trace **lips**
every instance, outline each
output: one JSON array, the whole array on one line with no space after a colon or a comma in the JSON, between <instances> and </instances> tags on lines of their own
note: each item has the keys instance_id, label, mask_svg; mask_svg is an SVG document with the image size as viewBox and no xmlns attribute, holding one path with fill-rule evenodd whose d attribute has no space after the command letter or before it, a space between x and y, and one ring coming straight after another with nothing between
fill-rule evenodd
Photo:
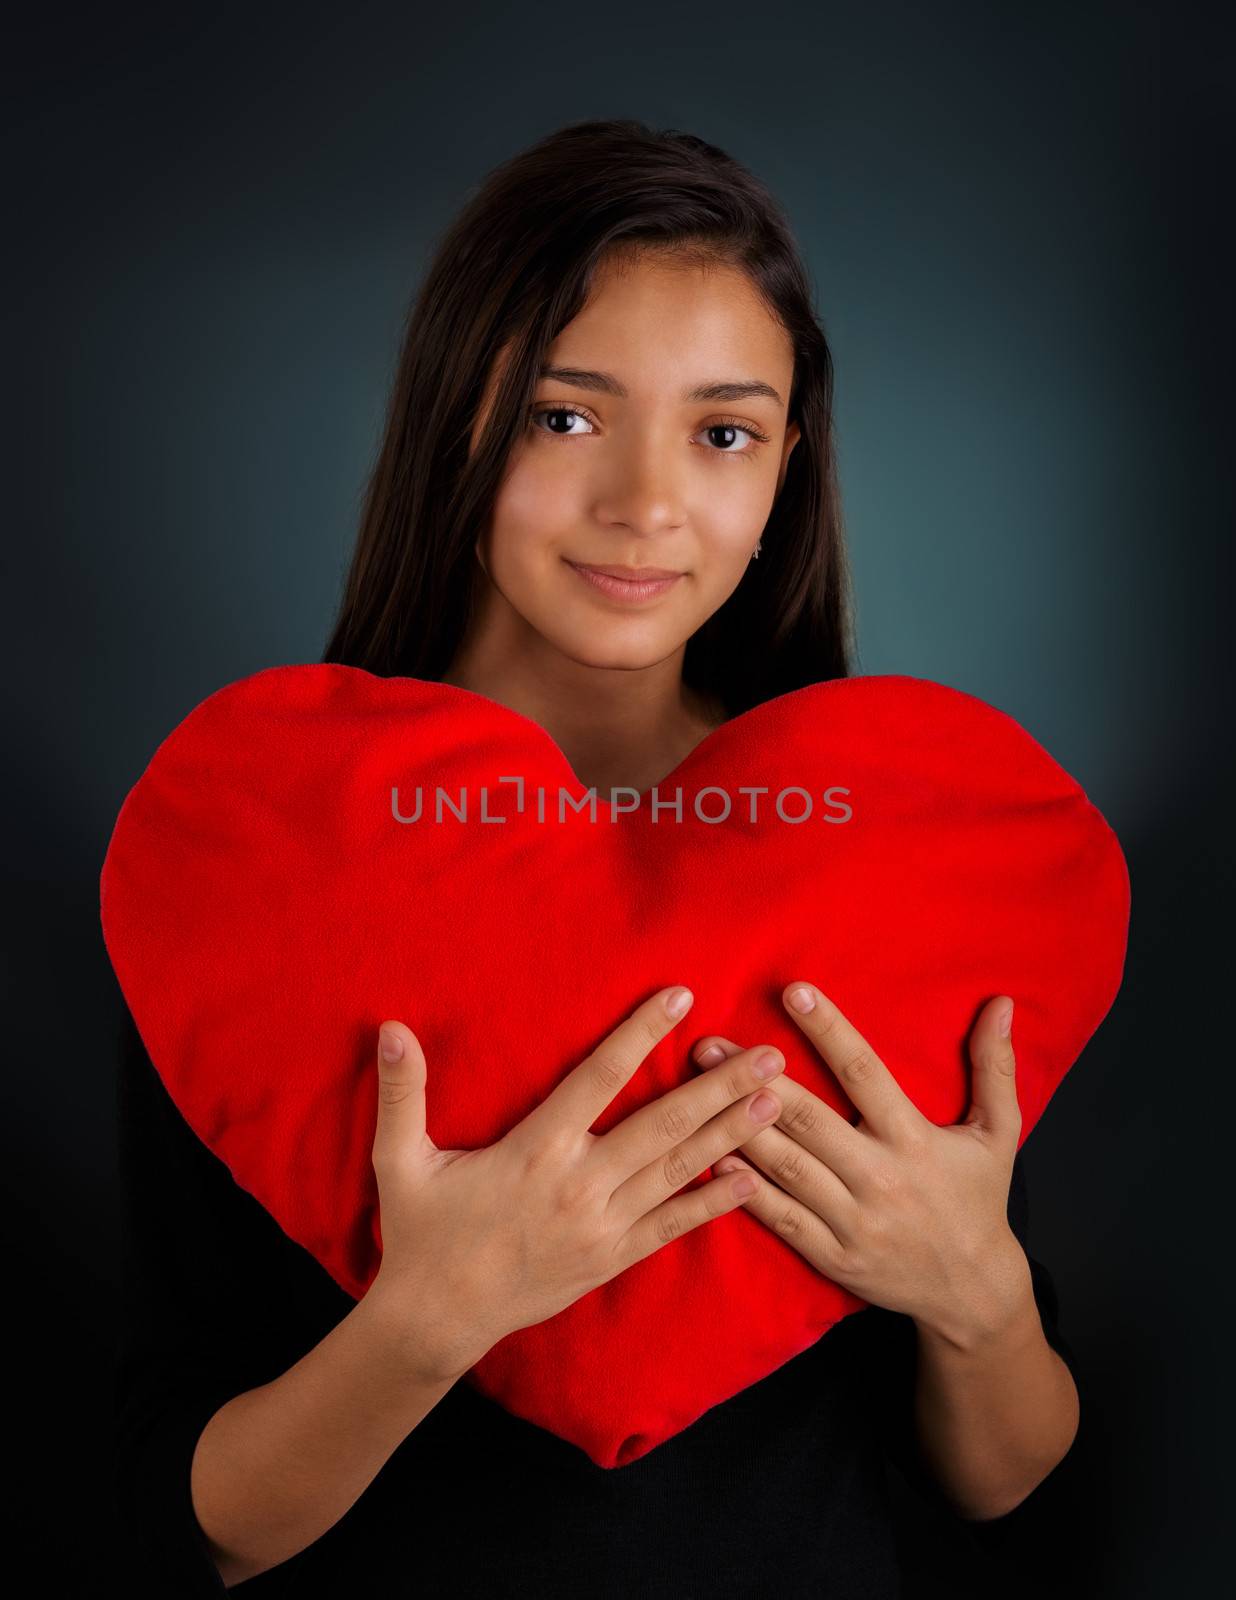
<instances>
[{"instance_id":1,"label":"lips","mask_svg":"<svg viewBox=\"0 0 1236 1600\"><path fill-rule=\"evenodd\" d=\"M615 566L587 566L567 560L568 565L593 587L615 598L629 600L637 600L663 594L684 574L669 569L649 568L638 569Z\"/></svg>"},{"instance_id":2,"label":"lips","mask_svg":"<svg viewBox=\"0 0 1236 1600\"><path fill-rule=\"evenodd\" d=\"M630 581L642 581L676 577L680 575L676 569L666 569L651 567L638 568L616 565L587 564L571 562L571 564L583 570L599 573Z\"/></svg>"}]
</instances>

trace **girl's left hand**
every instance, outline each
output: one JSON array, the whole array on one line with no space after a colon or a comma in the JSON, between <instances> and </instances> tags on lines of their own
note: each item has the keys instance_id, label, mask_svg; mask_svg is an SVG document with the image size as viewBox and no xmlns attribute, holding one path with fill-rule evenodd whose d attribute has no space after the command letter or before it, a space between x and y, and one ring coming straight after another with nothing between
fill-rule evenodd
<instances>
[{"instance_id":1,"label":"girl's left hand","mask_svg":"<svg viewBox=\"0 0 1236 1600\"><path fill-rule=\"evenodd\" d=\"M783 1112L740 1147L749 1162L730 1154L713 1165L715 1173L744 1168L756 1175L757 1189L743 1206L827 1277L870 1303L910 1315L923 1327L961 1344L1005 1326L1023 1300L1029 1265L1007 1217L1008 1194L1022 1123L1016 1090L1014 1051L998 1024L1011 999L1000 995L986 1005L971 1036L971 1109L963 1123L940 1127L922 1115L860 1033L818 989L797 980L782 993L788 1011L826 1062L861 1116L856 1125L782 1072L775 1082ZM719 1036L707 1036L692 1051L697 1064L712 1069L742 1047ZM815 1004L802 1015L790 999L804 988Z\"/></svg>"}]
</instances>

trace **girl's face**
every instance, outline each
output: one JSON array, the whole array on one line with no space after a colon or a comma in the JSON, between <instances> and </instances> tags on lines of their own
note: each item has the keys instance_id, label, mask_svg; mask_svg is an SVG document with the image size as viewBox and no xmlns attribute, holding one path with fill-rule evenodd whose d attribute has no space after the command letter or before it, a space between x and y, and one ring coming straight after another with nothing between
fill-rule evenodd
<instances>
[{"instance_id":1,"label":"girl's face","mask_svg":"<svg viewBox=\"0 0 1236 1600\"><path fill-rule=\"evenodd\" d=\"M636 264L603 263L586 306L555 340L537 386L525 434L514 447L477 555L493 586L482 603L482 615L506 603L529 628L574 661L603 668L638 668L662 661L682 646L742 581L759 581L751 560L800 432L785 422L794 364L790 340L741 271L726 267L703 268L660 256ZM591 581L579 568L598 566L669 572L670 581L642 587ZM488 393L472 435L474 443L490 402Z\"/></svg>"}]
</instances>

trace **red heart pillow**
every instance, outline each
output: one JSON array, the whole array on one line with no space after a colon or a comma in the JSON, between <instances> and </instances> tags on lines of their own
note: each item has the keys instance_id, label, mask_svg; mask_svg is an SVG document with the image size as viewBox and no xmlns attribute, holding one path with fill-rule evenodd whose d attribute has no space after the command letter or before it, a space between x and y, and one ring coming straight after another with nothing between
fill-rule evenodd
<instances>
[{"instance_id":1,"label":"red heart pillow","mask_svg":"<svg viewBox=\"0 0 1236 1600\"><path fill-rule=\"evenodd\" d=\"M101 916L108 953L151 1059L186 1120L235 1177L350 1295L361 1297L378 1269L380 1236L372 1161L377 1024L395 1016L414 1029L427 1054L427 1128L440 1148L491 1144L529 1111L639 1003L664 985L686 983L697 997L690 1013L654 1051L592 1129L598 1134L696 1073L687 1050L706 1032L779 1046L791 1077L849 1116L854 1109L779 1002L794 976L816 981L865 1035L924 1115L943 1126L969 1109L968 1035L981 1004L1002 991L1014 996L1022 1142L1112 1003L1122 978L1131 891L1119 841L1080 787L1013 718L956 689L898 674L820 682L758 705L716 729L662 782L615 815L578 782L555 741L536 722L468 689L325 663L267 668L211 693L162 742L120 809L101 874ZM543 1323L506 1336L467 1375L479 1390L610 1467L631 1462L806 1348L864 1302L823 1276L741 1208L687 1233Z\"/></svg>"}]
</instances>

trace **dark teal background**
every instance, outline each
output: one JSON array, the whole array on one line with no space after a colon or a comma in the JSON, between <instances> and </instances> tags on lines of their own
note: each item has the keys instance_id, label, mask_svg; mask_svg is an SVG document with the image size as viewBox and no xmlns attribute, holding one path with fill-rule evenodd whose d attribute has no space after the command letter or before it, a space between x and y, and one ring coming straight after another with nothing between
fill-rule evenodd
<instances>
[{"instance_id":1,"label":"dark teal background","mask_svg":"<svg viewBox=\"0 0 1236 1600\"><path fill-rule=\"evenodd\" d=\"M318 658L337 599L406 306L434 239L487 169L563 122L623 114L705 135L748 163L781 196L803 244L836 360L842 487L858 599L859 672L905 672L962 687L1013 714L1084 786L1122 839L1133 880L1133 928L1123 993L1026 1145L1033 1250L1057 1279L1063 1329L1082 1365L1082 1430L1068 1459L992 1540L955 1542L904 1506L919 1595L1021 1592L1126 1596L1208 1594L1227 1560L1219 1536L1230 1493L1230 1146L1231 682L1225 653L1230 595L1230 259L1220 223L1230 205L1231 45L1201 15L1142 5L711 5L212 8L66 13L23 26L5 72L7 183L5 630L6 876L11 988L5 1156L18 1322L39 1330L67 1416L32 1435L29 1482L104 1438L85 1380L99 1375L105 1431L110 1348L113 982L98 928L97 877L118 807L162 737L209 692L265 665ZM62 1529L98 1504L107 1444L91 1486L54 1496ZM47 1563L104 1557L72 1538L47 1550Z\"/></svg>"}]
</instances>

